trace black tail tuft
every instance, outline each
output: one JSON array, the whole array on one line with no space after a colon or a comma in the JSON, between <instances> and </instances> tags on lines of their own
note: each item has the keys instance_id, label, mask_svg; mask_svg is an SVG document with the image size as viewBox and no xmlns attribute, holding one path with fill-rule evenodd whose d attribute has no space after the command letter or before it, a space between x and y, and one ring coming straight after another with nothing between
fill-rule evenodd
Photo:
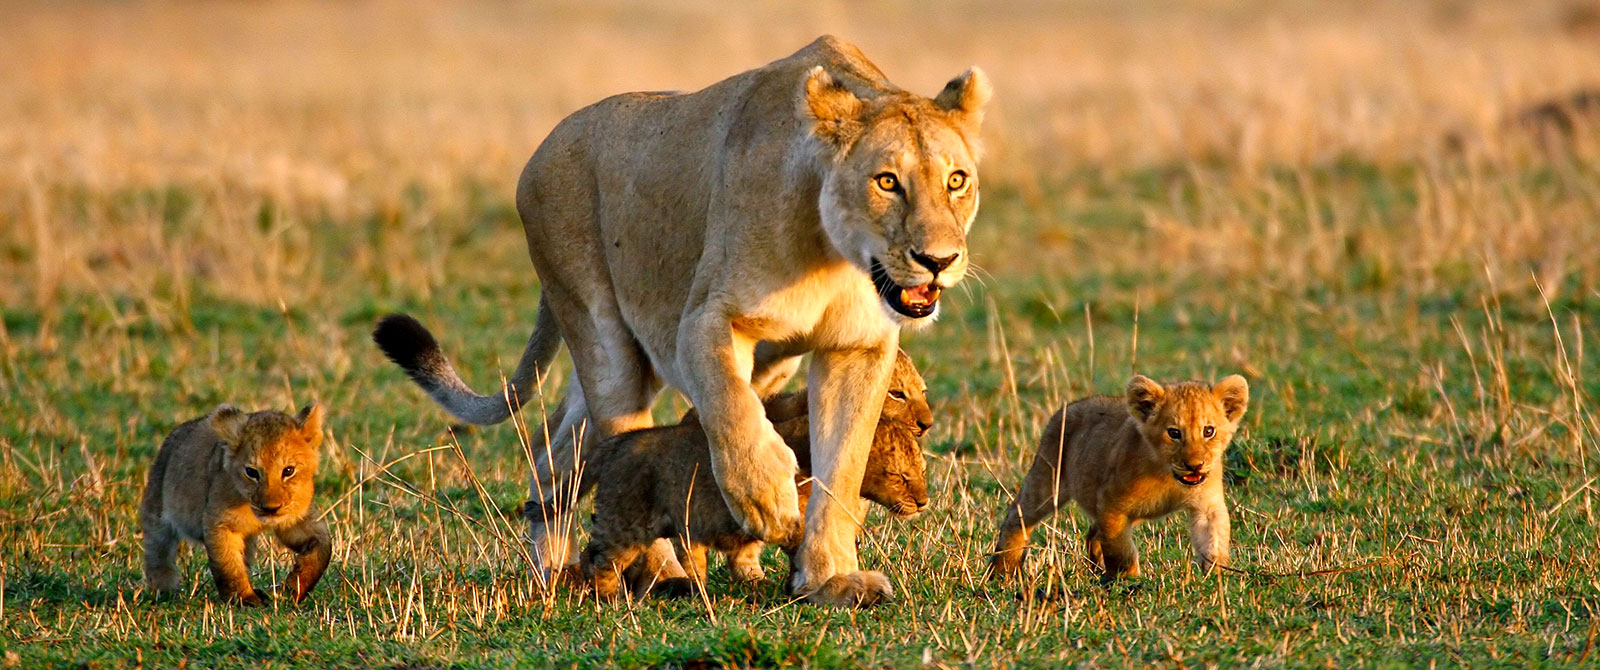
<instances>
[{"instance_id":1,"label":"black tail tuft","mask_svg":"<svg viewBox=\"0 0 1600 670\"><path fill-rule=\"evenodd\" d=\"M373 333L373 340L386 356L415 378L422 374L442 356L438 342L420 322L407 314L392 314L380 320Z\"/></svg>"}]
</instances>

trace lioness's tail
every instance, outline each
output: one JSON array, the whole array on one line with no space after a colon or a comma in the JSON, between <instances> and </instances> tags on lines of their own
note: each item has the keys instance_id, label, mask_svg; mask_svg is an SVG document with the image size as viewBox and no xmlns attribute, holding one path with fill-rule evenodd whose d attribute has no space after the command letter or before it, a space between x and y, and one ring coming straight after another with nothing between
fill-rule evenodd
<instances>
[{"instance_id":1,"label":"lioness's tail","mask_svg":"<svg viewBox=\"0 0 1600 670\"><path fill-rule=\"evenodd\" d=\"M519 408L530 400L536 386L548 370L561 345L561 338L547 302L541 301L535 326L515 371L499 394L479 395L461 379L431 333L412 316L395 313L382 319L373 332L373 339L386 356L397 364L443 408L463 422L480 425L498 424L509 418L514 408Z\"/></svg>"}]
</instances>

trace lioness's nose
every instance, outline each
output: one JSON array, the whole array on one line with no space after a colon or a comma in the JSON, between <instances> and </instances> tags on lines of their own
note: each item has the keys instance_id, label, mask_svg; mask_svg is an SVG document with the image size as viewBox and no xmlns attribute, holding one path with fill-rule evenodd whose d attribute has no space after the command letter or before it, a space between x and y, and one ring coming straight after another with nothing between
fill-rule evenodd
<instances>
[{"instance_id":1,"label":"lioness's nose","mask_svg":"<svg viewBox=\"0 0 1600 670\"><path fill-rule=\"evenodd\" d=\"M936 276L941 272L953 264L960 257L960 252L955 252L945 256L933 256L917 251L911 251L910 255L914 261L926 268Z\"/></svg>"}]
</instances>

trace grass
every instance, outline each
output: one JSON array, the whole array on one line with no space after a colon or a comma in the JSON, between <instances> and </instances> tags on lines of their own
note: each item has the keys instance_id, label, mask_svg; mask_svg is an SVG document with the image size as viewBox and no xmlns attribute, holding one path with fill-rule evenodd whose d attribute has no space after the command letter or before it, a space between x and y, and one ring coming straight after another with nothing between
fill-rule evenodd
<instances>
[{"instance_id":1,"label":"grass","mask_svg":"<svg viewBox=\"0 0 1600 670\"><path fill-rule=\"evenodd\" d=\"M1520 104L1591 83L1600 67L1576 3L1519 8L1416 4L1398 8L1193 3L1177 11L1094 3L991 12L971 26L892 2L827 15L827 8L595 5L424 11L413 5L276 4L149 9L99 4L0 7L0 59L27 65L0 75L1 151L0 250L0 666L628 666L1432 666L1594 665L1600 581L1595 523L1600 339L1600 171L1592 132L1553 155L1504 130L1497 121ZM904 342L927 376L939 421L927 443L934 509L910 524L873 516L861 544L864 565L888 572L900 602L860 613L792 605L774 588L741 591L714 567L709 599L602 606L580 593L539 593L508 513L525 498L526 457L509 425L452 437L445 418L366 339L378 315L408 310L437 328L466 376L486 388L520 351L538 299L510 198L519 163L560 114L610 91L699 86L826 29L857 39L897 81L929 90L973 61L1001 83L973 252L983 271L949 296L942 322ZM1140 529L1148 577L1106 589L1081 562L1082 515L1061 514L1035 536L1026 585L995 587L981 577L1000 512L1031 456L1040 423L1063 400L1119 390L1133 369L1162 379L1246 374L1254 403L1227 460L1237 573L1196 574L1179 519ZM243 611L216 603L200 557L189 551L185 594L159 602L141 589L137 505L148 464L166 431L224 401L286 410L315 397L332 410L318 490L337 540L334 568L305 605ZM257 568L258 581L280 580L288 568L280 552ZM570 57L530 72L542 39ZM1475 138L1460 155L1441 148L1452 131ZM723 44L682 47L690 31L719 35ZM952 55L928 59L927 42L943 37Z\"/></svg>"}]
</instances>

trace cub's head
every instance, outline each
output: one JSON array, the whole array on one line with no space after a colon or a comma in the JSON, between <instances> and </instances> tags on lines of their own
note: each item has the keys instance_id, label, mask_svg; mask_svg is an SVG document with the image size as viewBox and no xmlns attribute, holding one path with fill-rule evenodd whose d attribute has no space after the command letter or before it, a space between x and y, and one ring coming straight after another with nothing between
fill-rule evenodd
<instances>
[{"instance_id":1,"label":"cub's head","mask_svg":"<svg viewBox=\"0 0 1600 670\"><path fill-rule=\"evenodd\" d=\"M937 314L940 293L962 280L968 265L966 236L979 205L978 136L983 107L993 91L981 69L973 68L954 79L933 99L898 91L857 97L866 87L839 80L820 66L812 69L803 83L799 104L801 118L808 124L822 160L829 164L819 203L822 225L835 250L869 275L892 319L903 324L926 322Z\"/></svg>"},{"instance_id":2,"label":"cub's head","mask_svg":"<svg viewBox=\"0 0 1600 670\"><path fill-rule=\"evenodd\" d=\"M907 519L916 517L927 507L928 499L924 457L919 439L933 423L932 413L926 397L926 384L905 351L897 351L888 393L869 453L861 489L862 496L885 507L898 517Z\"/></svg>"},{"instance_id":3,"label":"cub's head","mask_svg":"<svg viewBox=\"0 0 1600 670\"><path fill-rule=\"evenodd\" d=\"M904 423L884 421L878 425L868 457L860 491L861 496L882 505L899 518L910 519L919 515L929 504L924 460L921 446L915 427Z\"/></svg>"},{"instance_id":4,"label":"cub's head","mask_svg":"<svg viewBox=\"0 0 1600 670\"><path fill-rule=\"evenodd\" d=\"M892 368L888 392L885 399L880 422L891 422L903 424L917 436L924 435L933 423L932 411L927 399L925 382L910 358L903 350L899 350Z\"/></svg>"},{"instance_id":5,"label":"cub's head","mask_svg":"<svg viewBox=\"0 0 1600 670\"><path fill-rule=\"evenodd\" d=\"M275 411L247 413L231 405L220 405L210 416L210 425L226 447L225 468L237 492L249 501L253 512L265 522L298 520L306 514L312 502L314 479L318 463L318 449L322 440L323 411L320 405L312 402L294 416Z\"/></svg>"},{"instance_id":6,"label":"cub's head","mask_svg":"<svg viewBox=\"0 0 1600 670\"><path fill-rule=\"evenodd\" d=\"M1247 382L1240 375L1232 375L1211 386L1198 382L1180 382L1165 387L1146 377L1136 374L1127 385L1126 397L1131 415L1138 421L1145 440L1171 468L1172 476L1184 486L1197 486L1213 475L1220 466L1221 458L1248 407L1249 397Z\"/></svg>"}]
</instances>

